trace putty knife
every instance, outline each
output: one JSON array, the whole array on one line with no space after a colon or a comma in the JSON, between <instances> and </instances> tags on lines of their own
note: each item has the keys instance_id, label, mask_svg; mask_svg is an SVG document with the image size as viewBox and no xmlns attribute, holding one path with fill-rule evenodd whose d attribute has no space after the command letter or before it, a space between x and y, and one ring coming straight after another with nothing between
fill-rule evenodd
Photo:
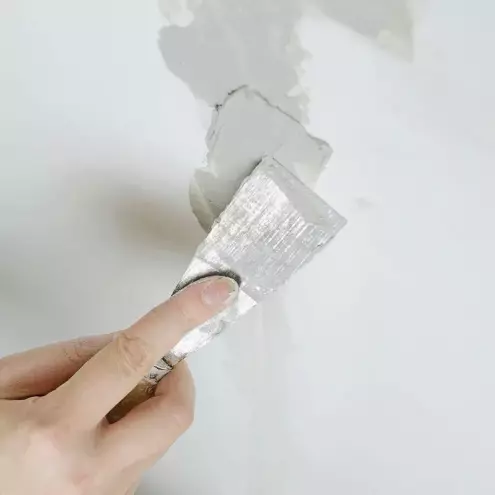
<instances>
[{"instance_id":1,"label":"putty knife","mask_svg":"<svg viewBox=\"0 0 495 495\"><path fill-rule=\"evenodd\" d=\"M345 225L346 220L281 164L271 157L266 157L243 182L231 202L216 221L207 237L198 248L193 259L177 287L174 293L195 281L211 275L224 275L232 277L239 283L240 289L238 300L232 307L185 335L177 345L155 365L139 386L110 415L109 420L118 419L136 404L151 395L156 384L179 362L208 343L241 316L286 282L294 273L311 260L313 256L324 248Z\"/></svg>"}]
</instances>

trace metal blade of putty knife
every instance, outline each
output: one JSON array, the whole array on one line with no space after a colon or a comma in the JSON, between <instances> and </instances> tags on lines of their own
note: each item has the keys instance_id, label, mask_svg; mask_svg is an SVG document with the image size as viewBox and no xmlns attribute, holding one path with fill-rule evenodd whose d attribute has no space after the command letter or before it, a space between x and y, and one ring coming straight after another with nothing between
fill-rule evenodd
<instances>
[{"instance_id":1,"label":"metal blade of putty knife","mask_svg":"<svg viewBox=\"0 0 495 495\"><path fill-rule=\"evenodd\" d=\"M117 419L145 396L151 394L154 387L176 364L209 342L227 327L287 281L298 270L327 245L344 226L347 221L321 199L317 194L304 184L284 166L271 157L266 157L243 182L230 203L216 221L207 237L198 248L193 259L177 287L175 292L202 278L213 275L227 275L238 281L240 288L238 300L234 305L217 316L186 334L174 348L156 364L133 394L124 401L108 419Z\"/></svg>"},{"instance_id":2,"label":"metal blade of putty knife","mask_svg":"<svg viewBox=\"0 0 495 495\"><path fill-rule=\"evenodd\" d=\"M150 382L157 382L179 362L193 352L201 348L233 322L283 284L318 252L332 240L347 221L281 164L271 157L266 157L242 184L230 203L218 219L207 237L198 248L194 257L177 287L176 292L191 283L207 276L220 274L229 275L240 283L240 296L232 307L190 332L152 369L147 378Z\"/></svg>"}]
</instances>

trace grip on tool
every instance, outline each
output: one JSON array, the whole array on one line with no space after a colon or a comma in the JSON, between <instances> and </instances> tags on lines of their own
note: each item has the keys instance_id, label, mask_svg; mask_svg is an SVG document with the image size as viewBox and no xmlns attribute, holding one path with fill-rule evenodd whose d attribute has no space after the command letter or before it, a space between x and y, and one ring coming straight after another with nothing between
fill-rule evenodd
<instances>
[{"instance_id":1,"label":"grip on tool","mask_svg":"<svg viewBox=\"0 0 495 495\"><path fill-rule=\"evenodd\" d=\"M154 396L156 387L156 385L151 383L147 379L142 379L138 385L121 401L113 408L107 416L108 423L115 423L121 419L135 407Z\"/></svg>"}]
</instances>

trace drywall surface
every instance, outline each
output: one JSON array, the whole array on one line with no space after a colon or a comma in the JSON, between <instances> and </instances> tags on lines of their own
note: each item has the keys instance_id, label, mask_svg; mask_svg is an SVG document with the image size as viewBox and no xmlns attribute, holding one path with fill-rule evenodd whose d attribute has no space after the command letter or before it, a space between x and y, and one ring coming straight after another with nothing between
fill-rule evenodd
<instances>
[{"instance_id":1,"label":"drywall surface","mask_svg":"<svg viewBox=\"0 0 495 495\"><path fill-rule=\"evenodd\" d=\"M208 133L208 166L200 168L191 181L191 203L193 211L204 229L208 230L214 220L227 204L240 183L264 155L277 153L279 161L298 173L310 186L314 185L330 154L329 146L306 134L299 121L305 122L308 98L300 82L301 65L307 55L300 45L296 30L302 16L310 7L355 28L359 32L376 40L384 42L395 49L401 46L404 53L409 51L411 40L411 24L410 13L403 0L376 0L371 3L360 0L314 0L308 3L301 0L277 0L269 2L262 0L218 0L212 1L190 0L159 0L159 6L167 24L160 32L159 45L167 67L185 82L197 98L216 109ZM246 99L246 90L237 91L239 87L248 88L260 97Z\"/></svg>"},{"instance_id":2,"label":"drywall surface","mask_svg":"<svg viewBox=\"0 0 495 495\"><path fill-rule=\"evenodd\" d=\"M305 114L307 97L299 84L299 71L306 54L301 47L296 32L296 27L304 12L313 8L352 27L379 42L383 41L398 50L408 54L411 50L411 18L405 0L280 0L188 0L160 0L160 6L167 25L161 30L159 45L168 68L186 83L195 96L213 106L222 103L228 93L245 84L259 91L272 103L300 120Z\"/></svg>"},{"instance_id":3,"label":"drywall surface","mask_svg":"<svg viewBox=\"0 0 495 495\"><path fill-rule=\"evenodd\" d=\"M483 0L470 2L426 1L414 23L414 62L406 63L377 48L364 37L322 14L304 18L298 32L299 46L310 55L298 77L311 99L307 111L309 133L330 143L334 151L330 165L318 180L317 191L350 221L332 245L288 285L282 297L273 298L188 362L196 379L198 400L195 425L147 476L140 493L185 495L337 493L341 495L381 494L450 495L454 493L492 495L495 436L493 294L495 238L492 227L495 212L493 127L495 74L491 62L495 35L492 26L495 5ZM82 2L20 0L2 3L0 21L0 349L2 354L59 339L123 328L170 294L204 234L189 206L189 182L208 152L195 100L187 83L166 67L155 43L164 18L153 2L90 0Z\"/></svg>"},{"instance_id":4,"label":"drywall surface","mask_svg":"<svg viewBox=\"0 0 495 495\"><path fill-rule=\"evenodd\" d=\"M251 172L264 156L269 155L274 157L310 187L314 187L331 155L331 149L327 143L308 134L299 122L278 108L273 106L259 93L247 87L242 87L229 95L222 104L216 108L206 139L208 150L206 167L198 168L192 180L190 194L193 211L204 230L208 232L214 221L229 203L242 182Z\"/></svg>"},{"instance_id":5,"label":"drywall surface","mask_svg":"<svg viewBox=\"0 0 495 495\"><path fill-rule=\"evenodd\" d=\"M314 4L323 13L347 26L389 48L395 49L399 53L406 55L412 55L412 7L413 3L406 0L313 0ZM304 4L307 0L302 0Z\"/></svg>"}]
</instances>

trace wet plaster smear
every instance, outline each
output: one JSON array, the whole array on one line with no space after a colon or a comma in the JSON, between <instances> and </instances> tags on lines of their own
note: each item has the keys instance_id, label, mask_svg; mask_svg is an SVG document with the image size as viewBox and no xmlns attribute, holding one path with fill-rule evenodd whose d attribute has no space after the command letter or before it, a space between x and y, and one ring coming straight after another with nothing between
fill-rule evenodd
<instances>
[{"instance_id":1,"label":"wet plaster smear","mask_svg":"<svg viewBox=\"0 0 495 495\"><path fill-rule=\"evenodd\" d=\"M228 96L222 106L215 110L213 120L207 136L208 156L208 166L197 170L191 183L190 194L191 205L198 220L207 232L214 221L229 203L242 181L255 167L263 155L271 155L297 175L309 186L313 186L331 154L331 149L327 143L308 134L300 123L290 115L275 107L258 92L247 87L242 87Z\"/></svg>"},{"instance_id":2,"label":"wet plaster smear","mask_svg":"<svg viewBox=\"0 0 495 495\"><path fill-rule=\"evenodd\" d=\"M347 25L378 43L386 42L388 46L401 47L401 52L408 52L410 45L411 21L405 0L233 0L160 0L160 8L166 23L160 33L159 46L167 67L187 85L196 97L214 109L211 125L206 140L208 149L207 166L197 171L191 182L191 205L198 220L205 230L209 230L212 222L229 201L242 180L265 154L272 154L310 186L314 184L327 163L331 153L330 145L307 134L301 124L306 118L307 97L299 84L300 66L306 55L299 43L295 30L302 15L310 8Z\"/></svg>"},{"instance_id":3,"label":"wet plaster smear","mask_svg":"<svg viewBox=\"0 0 495 495\"><path fill-rule=\"evenodd\" d=\"M243 85L248 85L258 90L270 101L298 119L304 115L306 97L298 86L300 65L306 55L300 45L295 32L300 19L307 11L317 11L348 26L379 43L384 40L392 40L406 52L410 50L411 20L406 0L169 0L159 0L166 24L160 34L160 48L168 68L188 85L194 95L211 105L221 104L229 92Z\"/></svg>"}]
</instances>

